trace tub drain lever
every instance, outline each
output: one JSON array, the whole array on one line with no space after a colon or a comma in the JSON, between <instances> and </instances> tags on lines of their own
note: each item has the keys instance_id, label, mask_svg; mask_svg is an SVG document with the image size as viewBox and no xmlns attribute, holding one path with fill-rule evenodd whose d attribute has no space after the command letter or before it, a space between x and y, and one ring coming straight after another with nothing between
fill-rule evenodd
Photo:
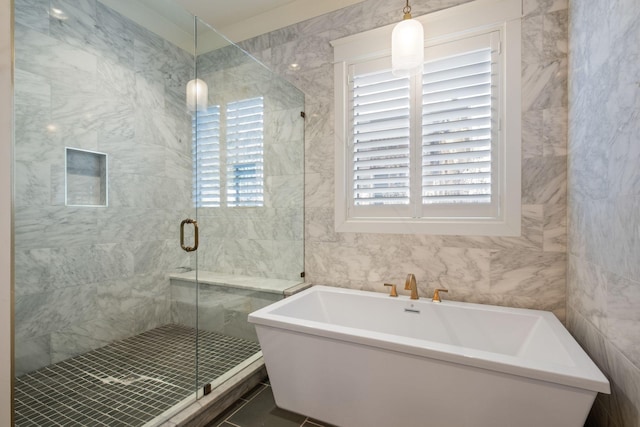
<instances>
[{"instance_id":1,"label":"tub drain lever","mask_svg":"<svg viewBox=\"0 0 640 427\"><path fill-rule=\"evenodd\" d=\"M391 297L396 297L398 296L396 286L397 285L393 284L385 283L384 286L388 286L391 287L389 295Z\"/></svg>"},{"instance_id":2,"label":"tub drain lever","mask_svg":"<svg viewBox=\"0 0 640 427\"><path fill-rule=\"evenodd\" d=\"M440 303L441 302L441 298L440 297L439 292L448 292L448 289L438 288L434 290L434 293L432 298L432 302Z\"/></svg>"}]
</instances>

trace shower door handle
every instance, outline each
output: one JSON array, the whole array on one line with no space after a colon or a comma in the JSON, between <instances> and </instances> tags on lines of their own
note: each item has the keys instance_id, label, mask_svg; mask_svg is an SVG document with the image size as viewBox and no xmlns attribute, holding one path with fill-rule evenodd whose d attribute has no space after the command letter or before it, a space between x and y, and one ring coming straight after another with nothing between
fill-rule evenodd
<instances>
[{"instance_id":1,"label":"shower door handle","mask_svg":"<svg viewBox=\"0 0 640 427\"><path fill-rule=\"evenodd\" d=\"M199 233L197 221L192 219L186 219L181 222L180 229L180 243L181 247L184 251L188 252L197 251L199 242L198 236L199 238ZM185 224L194 224L194 247L185 246L184 241L184 230Z\"/></svg>"}]
</instances>

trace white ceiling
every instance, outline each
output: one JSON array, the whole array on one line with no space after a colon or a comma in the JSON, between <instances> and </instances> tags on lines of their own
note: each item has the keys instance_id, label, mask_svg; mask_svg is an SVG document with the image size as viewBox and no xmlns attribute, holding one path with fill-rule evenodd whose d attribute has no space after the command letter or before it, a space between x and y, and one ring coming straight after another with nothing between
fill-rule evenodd
<instances>
[{"instance_id":1,"label":"white ceiling","mask_svg":"<svg viewBox=\"0 0 640 427\"><path fill-rule=\"evenodd\" d=\"M224 38L202 26L199 27L198 50L204 52L218 48L228 44L228 40L238 42L352 5L364 0L135 0L98 0L133 20L148 29L188 51L193 51L194 29L192 13L221 33Z\"/></svg>"},{"instance_id":2,"label":"white ceiling","mask_svg":"<svg viewBox=\"0 0 640 427\"><path fill-rule=\"evenodd\" d=\"M206 22L232 41L237 42L250 38L339 9L358 3L364 0L209 0L174 0ZM161 0L170 2L171 0Z\"/></svg>"}]
</instances>

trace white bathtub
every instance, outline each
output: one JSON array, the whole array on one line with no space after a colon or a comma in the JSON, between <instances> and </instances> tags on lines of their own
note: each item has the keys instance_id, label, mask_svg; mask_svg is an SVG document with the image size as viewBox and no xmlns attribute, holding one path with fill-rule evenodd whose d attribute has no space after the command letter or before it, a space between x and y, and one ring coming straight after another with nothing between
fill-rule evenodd
<instances>
[{"instance_id":1,"label":"white bathtub","mask_svg":"<svg viewBox=\"0 0 640 427\"><path fill-rule=\"evenodd\" d=\"M384 427L482 427L561 427L582 426L597 393L610 393L608 381L561 324L554 315L548 312L445 301L437 305L428 299L413 301L404 296L392 298L385 294L319 286L314 287L250 314L249 321L255 324L277 406L343 427L379 426Z\"/></svg>"}]
</instances>

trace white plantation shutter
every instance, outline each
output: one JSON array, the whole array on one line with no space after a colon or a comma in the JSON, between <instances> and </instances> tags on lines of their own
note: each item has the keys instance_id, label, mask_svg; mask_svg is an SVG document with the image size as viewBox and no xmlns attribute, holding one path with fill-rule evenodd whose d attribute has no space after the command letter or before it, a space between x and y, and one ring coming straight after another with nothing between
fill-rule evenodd
<instances>
[{"instance_id":1,"label":"white plantation shutter","mask_svg":"<svg viewBox=\"0 0 640 427\"><path fill-rule=\"evenodd\" d=\"M193 173L193 199L196 207L220 207L220 107L216 105L195 113L192 119Z\"/></svg>"},{"instance_id":2,"label":"white plantation shutter","mask_svg":"<svg viewBox=\"0 0 640 427\"><path fill-rule=\"evenodd\" d=\"M470 2L417 18L429 31L425 40L425 61L422 73L404 78L396 78L390 73L391 25L331 41L334 50L336 155L335 164L335 230L341 232L498 236L520 236L521 226L521 28L522 5L520 0L483 0Z\"/></svg>"},{"instance_id":3,"label":"white plantation shutter","mask_svg":"<svg viewBox=\"0 0 640 427\"><path fill-rule=\"evenodd\" d=\"M354 206L386 205L407 205L410 201L410 144L409 137L410 115L410 88L409 79L394 77L389 70L358 75L354 75L352 80L353 94L353 200Z\"/></svg>"},{"instance_id":4,"label":"white plantation shutter","mask_svg":"<svg viewBox=\"0 0 640 427\"><path fill-rule=\"evenodd\" d=\"M432 61L425 64L422 80L422 204L489 204L492 200L492 127L497 120L492 119L497 110L492 99L492 49L489 45L486 48Z\"/></svg>"},{"instance_id":5,"label":"white plantation shutter","mask_svg":"<svg viewBox=\"0 0 640 427\"><path fill-rule=\"evenodd\" d=\"M263 96L229 103L226 110L226 146L227 182L227 205L231 207L244 206L263 206L264 200L263 194L264 190L263 158L264 130L264 109Z\"/></svg>"}]
</instances>

